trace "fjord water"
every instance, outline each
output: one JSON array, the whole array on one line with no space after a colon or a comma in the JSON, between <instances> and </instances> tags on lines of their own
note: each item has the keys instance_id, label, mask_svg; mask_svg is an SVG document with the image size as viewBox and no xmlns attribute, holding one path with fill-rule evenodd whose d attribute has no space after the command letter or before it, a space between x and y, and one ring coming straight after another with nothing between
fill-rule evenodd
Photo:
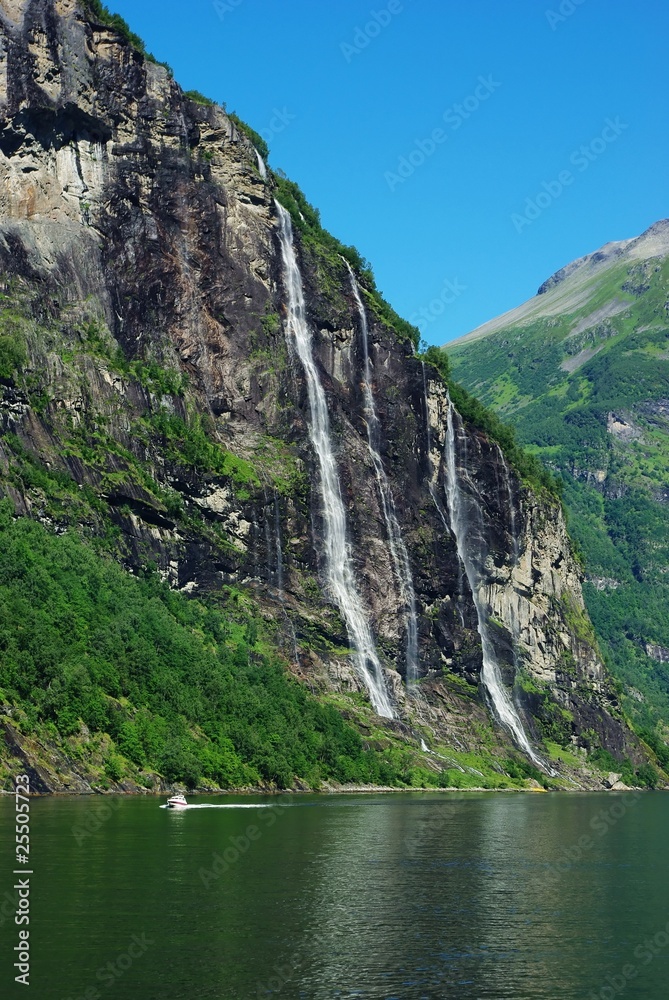
<instances>
[{"instance_id":1,"label":"fjord water","mask_svg":"<svg viewBox=\"0 0 669 1000\"><path fill-rule=\"evenodd\" d=\"M299 357L306 379L309 403L309 436L318 460L323 519L323 541L327 578L331 594L338 606L355 650L355 662L375 709L381 716L392 718L394 714L374 640L361 595L356 583L351 552L347 538L347 522L331 435L327 402L313 354L311 333L309 329L301 275L294 248L292 224L288 211L275 201L279 222L279 231L288 310L286 334L290 350Z\"/></svg>"},{"instance_id":2,"label":"fjord water","mask_svg":"<svg viewBox=\"0 0 669 1000\"><path fill-rule=\"evenodd\" d=\"M194 799L219 805L240 803L248 808L198 808L180 813L158 808L157 798L46 798L32 801L31 990L14 984L10 957L18 929L7 919L1 926L0 996L57 1000L106 997L118 1000L249 1000L256 997L426 1000L585 1000L618 996L666 1000L669 977L669 879L666 845L669 799L666 794L403 793L399 794ZM13 800L0 798L1 898L12 885ZM81 841L86 826L97 829Z\"/></svg>"}]
</instances>

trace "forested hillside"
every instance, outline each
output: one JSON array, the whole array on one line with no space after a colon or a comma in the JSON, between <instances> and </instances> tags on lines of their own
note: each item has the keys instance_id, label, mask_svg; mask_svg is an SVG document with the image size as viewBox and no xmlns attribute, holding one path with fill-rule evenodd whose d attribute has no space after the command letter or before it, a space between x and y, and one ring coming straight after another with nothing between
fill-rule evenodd
<instances>
[{"instance_id":1,"label":"forested hillside","mask_svg":"<svg viewBox=\"0 0 669 1000\"><path fill-rule=\"evenodd\" d=\"M23 1L0 15L6 73L0 75L0 102L5 122L0 149L0 491L2 502L0 597L1 780L22 769L42 791L249 786L279 788L358 782L407 786L512 787L531 781L554 787L603 788L612 769L633 785L659 782L658 759L630 727L588 619L555 481L473 397L454 387L438 353L417 354L417 333L378 292L368 261L321 226L319 215L296 184L268 165L254 129L196 91L183 92L168 67L149 56L131 29L98 2Z\"/></svg>"},{"instance_id":2,"label":"forested hillside","mask_svg":"<svg viewBox=\"0 0 669 1000\"><path fill-rule=\"evenodd\" d=\"M587 574L584 595L608 662L625 687L625 706L646 731L661 721L660 732L669 722L669 238L669 222L658 223L637 240L610 245L564 269L543 285L535 299L447 347L454 376L515 426L519 440L529 446L563 479L570 530L582 554Z\"/></svg>"}]
</instances>

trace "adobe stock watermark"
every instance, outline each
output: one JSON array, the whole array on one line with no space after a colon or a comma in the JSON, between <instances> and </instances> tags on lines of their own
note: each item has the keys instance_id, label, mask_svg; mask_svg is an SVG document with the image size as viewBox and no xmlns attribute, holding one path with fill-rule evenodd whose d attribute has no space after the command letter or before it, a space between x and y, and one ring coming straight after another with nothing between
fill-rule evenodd
<instances>
[{"instance_id":1,"label":"adobe stock watermark","mask_svg":"<svg viewBox=\"0 0 669 1000\"><path fill-rule=\"evenodd\" d=\"M15 791L15 857L13 874L15 878L13 889L18 896L14 919L17 929L17 944L13 947L14 956L15 982L30 987L31 955L30 930L31 912L30 908L31 880L33 873L33 865L30 859L31 850L30 835L30 779L28 775L19 775L14 779Z\"/></svg>"},{"instance_id":2,"label":"adobe stock watermark","mask_svg":"<svg viewBox=\"0 0 669 1000\"><path fill-rule=\"evenodd\" d=\"M113 960L98 968L95 975L96 984L88 987L83 993L76 996L69 995L63 1000L100 1000L104 995L97 984L103 984L107 990L116 985L120 979L124 976L137 960L143 957L155 941L147 937L146 933L133 934L125 949Z\"/></svg>"},{"instance_id":3,"label":"adobe stock watermark","mask_svg":"<svg viewBox=\"0 0 669 1000\"><path fill-rule=\"evenodd\" d=\"M557 9L558 10L548 9L545 12L545 16L552 31L555 31L559 25L563 23L576 12L576 10L586 2L586 0L562 0Z\"/></svg>"},{"instance_id":4,"label":"adobe stock watermark","mask_svg":"<svg viewBox=\"0 0 669 1000\"><path fill-rule=\"evenodd\" d=\"M378 10L374 9L370 11L370 18L363 26L356 26L351 42L341 42L339 47L346 61L350 63L355 56L360 55L381 32L387 28L395 16L404 10L403 0L389 0L386 6Z\"/></svg>"},{"instance_id":5,"label":"adobe stock watermark","mask_svg":"<svg viewBox=\"0 0 669 1000\"><path fill-rule=\"evenodd\" d=\"M384 178L391 192L404 183L448 140L449 134L457 131L501 86L501 82L494 80L491 73L487 77L479 76L477 84L471 93L460 102L454 103L442 113L442 121L449 128L435 127L426 138L416 139L411 150L399 158L395 171L385 171Z\"/></svg>"},{"instance_id":6,"label":"adobe stock watermark","mask_svg":"<svg viewBox=\"0 0 669 1000\"><path fill-rule=\"evenodd\" d=\"M669 946L669 922L652 936L647 938L635 947L633 954L639 964L626 963L618 973L606 976L606 982L597 992L591 991L585 1000L612 1000L625 992L627 988L639 975L640 967L645 967L652 963L657 956L666 951Z\"/></svg>"},{"instance_id":7,"label":"adobe stock watermark","mask_svg":"<svg viewBox=\"0 0 669 1000\"><path fill-rule=\"evenodd\" d=\"M292 113L284 106L282 109L274 108L272 112L272 116L266 127L258 130L260 135L269 146L274 137L284 131L290 123L296 120L297 115Z\"/></svg>"},{"instance_id":8,"label":"adobe stock watermark","mask_svg":"<svg viewBox=\"0 0 669 1000\"><path fill-rule=\"evenodd\" d=\"M198 873L204 888L208 889L224 875L244 856L248 853L254 843L261 839L264 830L254 824L248 824L242 835L229 835L227 846L222 849L222 853L215 852L212 856L209 868L200 867ZM271 828L288 804L280 804L267 807L259 807L256 814L259 822L265 829Z\"/></svg>"},{"instance_id":9,"label":"adobe stock watermark","mask_svg":"<svg viewBox=\"0 0 669 1000\"><path fill-rule=\"evenodd\" d=\"M416 311L409 318L410 323L422 330L438 320L444 313L448 306L452 304L467 290L467 286L461 283L458 277L445 280L438 295L427 304Z\"/></svg>"},{"instance_id":10,"label":"adobe stock watermark","mask_svg":"<svg viewBox=\"0 0 669 1000\"><path fill-rule=\"evenodd\" d=\"M563 874L584 858L587 853L593 849L598 839L605 837L609 832L641 799L643 793L637 792L620 795L608 808L603 808L590 819L589 827L594 835L584 834L570 846L562 849L561 860L549 866L551 870Z\"/></svg>"},{"instance_id":11,"label":"adobe stock watermark","mask_svg":"<svg viewBox=\"0 0 669 1000\"><path fill-rule=\"evenodd\" d=\"M526 199L523 213L511 214L511 221L518 234L539 218L563 193L566 188L572 185L577 175L570 169L563 169L554 180L542 182L540 191L534 196ZM618 138L629 126L616 115L615 119L606 118L602 132L587 144L583 144L570 155L569 162L579 174L585 172Z\"/></svg>"},{"instance_id":12,"label":"adobe stock watermark","mask_svg":"<svg viewBox=\"0 0 669 1000\"><path fill-rule=\"evenodd\" d=\"M227 14L232 12L240 6L245 0L213 0L212 6L222 22Z\"/></svg>"},{"instance_id":13,"label":"adobe stock watermark","mask_svg":"<svg viewBox=\"0 0 669 1000\"><path fill-rule=\"evenodd\" d=\"M313 950L315 945L318 949L320 954L329 954L332 949L332 941L323 939L317 932L311 932L306 935L301 947L285 962L275 965L272 970L272 977L266 982L258 982L256 993L257 997L264 997L282 990L299 970L303 960L302 952L309 948ZM343 937L343 932L337 928L333 928L332 934L337 937Z\"/></svg>"},{"instance_id":14,"label":"adobe stock watermark","mask_svg":"<svg viewBox=\"0 0 669 1000\"><path fill-rule=\"evenodd\" d=\"M71 828L71 833L80 847L85 840L100 830L107 821L121 806L122 802L120 797L102 803L94 808L88 808L84 820L80 823L74 824Z\"/></svg>"}]
</instances>

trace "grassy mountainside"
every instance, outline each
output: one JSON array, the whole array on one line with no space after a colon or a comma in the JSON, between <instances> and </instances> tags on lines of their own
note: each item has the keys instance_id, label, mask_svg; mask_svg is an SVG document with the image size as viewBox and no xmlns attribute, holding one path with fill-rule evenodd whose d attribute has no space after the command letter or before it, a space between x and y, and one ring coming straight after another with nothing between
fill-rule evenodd
<instances>
[{"instance_id":1,"label":"grassy mountainside","mask_svg":"<svg viewBox=\"0 0 669 1000\"><path fill-rule=\"evenodd\" d=\"M669 482L669 222L658 223L637 240L612 245L564 269L547 282L533 300L447 347L454 377L515 425L520 441L529 446L564 480L564 498L570 515L570 530L584 557L587 579L584 594L607 660L626 688L626 709L643 728L669 724Z\"/></svg>"},{"instance_id":2,"label":"grassy mountainside","mask_svg":"<svg viewBox=\"0 0 669 1000\"><path fill-rule=\"evenodd\" d=\"M480 683L482 660L477 608L463 575L445 510L444 440L450 404L441 378L415 355L417 332L382 299L366 261L328 233L298 187L257 162L254 131L196 92L184 94L165 69L148 60L130 29L94 1L92 24L77 4L32 0L29 20L0 28L8 55L0 96L7 119L0 155L0 454L0 651L0 783L18 770L36 774L43 790L233 785L316 786L325 781L500 787L548 778L525 761L492 718ZM621 771L628 783L655 783L655 760L630 732L582 611L579 580L550 478L474 398L454 390L457 430L480 518L476 545L487 551L497 651L540 752L560 764L557 786L602 787L609 770ZM308 424L308 392L285 338L286 293L274 199L291 211L316 364L327 398L356 579L399 714L384 723L373 714L352 660L346 624L324 582L322 501ZM368 405L361 381L363 327L346 262L356 271L366 311L383 464L413 578L421 699L407 695L411 602L390 543L388 505L372 460ZM516 638L512 613L521 603L526 613L524 633ZM515 558L518 537L526 539L524 565Z\"/></svg>"},{"instance_id":3,"label":"grassy mountainside","mask_svg":"<svg viewBox=\"0 0 669 1000\"><path fill-rule=\"evenodd\" d=\"M516 753L501 761L488 749L469 754L438 746L440 766L407 744L401 726L396 733L382 728L367 703L334 695L318 700L285 669L273 622L265 620L245 593L228 587L215 602L196 600L169 589L154 570L134 578L75 530L56 535L29 518L14 518L10 501L0 500L0 742L0 788L11 789L16 769L30 771L35 790L161 789L180 782L190 787L320 788L323 782L372 784L399 787L523 787L529 777L547 783L545 776ZM656 784L657 774L645 764L635 770L628 759L621 767L628 784ZM592 760L593 773L621 766L621 762L601 753Z\"/></svg>"}]
</instances>

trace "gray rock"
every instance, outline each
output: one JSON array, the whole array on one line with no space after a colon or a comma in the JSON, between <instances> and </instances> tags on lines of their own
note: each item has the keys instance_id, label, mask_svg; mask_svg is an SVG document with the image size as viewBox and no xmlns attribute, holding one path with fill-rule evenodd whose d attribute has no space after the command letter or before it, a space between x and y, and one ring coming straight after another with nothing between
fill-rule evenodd
<instances>
[{"instance_id":1,"label":"gray rock","mask_svg":"<svg viewBox=\"0 0 669 1000\"><path fill-rule=\"evenodd\" d=\"M348 658L331 650L347 646L346 630L322 585L322 524L315 458L306 428L307 396L302 370L287 351L282 322L285 304L272 185L259 178L254 147L221 109L190 102L163 68L147 62L113 30L90 21L74 0L12 0L0 18L6 73L0 72L0 267L3 282L19 291L32 317L26 324L30 368L49 402L36 410L14 385L3 390L0 421L36 459L96 492L120 531L119 558L132 570L153 562L171 586L203 596L229 584L246 588L276 625L278 639L296 675L318 690L356 690L361 686ZM485 588L501 670L530 732L539 739L548 705L569 738L593 729L609 749L639 755L592 637L560 504L531 493L508 468L497 444L466 423L470 499L481 506L480 548L484 552ZM458 558L445 503L443 454L447 392L434 368L424 373L410 346L368 308L373 392L383 433L382 456L413 573L418 613L424 718L439 739L461 749L477 749L487 707L475 687L482 667L476 610ZM358 584L403 718L411 720L416 709L404 694L406 611L394 567L366 437L359 320L343 261L297 236L316 363L326 392ZM197 418L219 450L251 464L255 478L241 485L231 473L182 463L154 427L159 415L184 421ZM68 443L92 424L103 428L113 445L98 463L83 461ZM45 499L4 479L12 455L1 452L0 482L20 513L40 511ZM168 392L132 373L148 361L187 380L185 393ZM509 738L499 729L497 739L508 753ZM101 530L92 513L87 532ZM118 351L126 368L113 367Z\"/></svg>"}]
</instances>

